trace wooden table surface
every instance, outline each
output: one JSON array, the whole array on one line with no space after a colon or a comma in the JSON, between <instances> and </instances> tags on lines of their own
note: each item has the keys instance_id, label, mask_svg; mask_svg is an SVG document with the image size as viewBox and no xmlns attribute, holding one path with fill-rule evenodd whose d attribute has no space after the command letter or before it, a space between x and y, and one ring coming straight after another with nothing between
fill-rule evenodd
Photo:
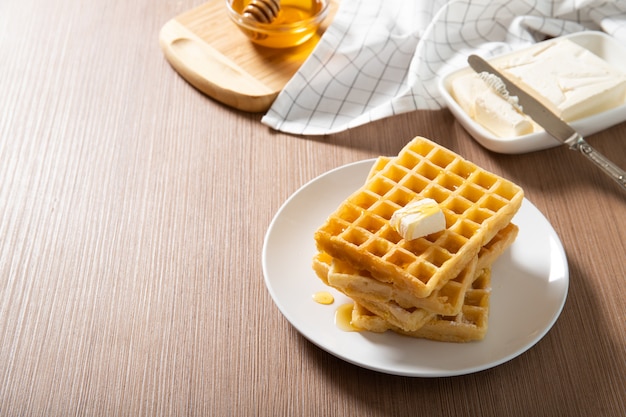
<instances>
[{"instance_id":1,"label":"wooden table surface","mask_svg":"<svg viewBox=\"0 0 626 417\"><path fill-rule=\"evenodd\" d=\"M503 155L490 152L473 141L447 110L406 114L327 137L300 137L274 132L260 123L261 115L239 112L218 103L195 91L167 63L158 44L158 31L168 20L202 3L189 1L114 1L25 0L0 4L0 416L306 416L473 415L506 416L617 416L626 414L626 194L579 155L562 147L523 155ZM505 364L475 374L444 378L414 378L388 375L356 367L322 350L303 338L279 312L264 284L261 260L264 235L272 218L284 201L306 182L331 169L350 162L395 153L415 135L424 135L524 187L527 198L545 214L563 242L570 268L569 296L560 318L549 333L532 349ZM626 123L587 138L589 142L622 166L626 166Z\"/></svg>"}]
</instances>

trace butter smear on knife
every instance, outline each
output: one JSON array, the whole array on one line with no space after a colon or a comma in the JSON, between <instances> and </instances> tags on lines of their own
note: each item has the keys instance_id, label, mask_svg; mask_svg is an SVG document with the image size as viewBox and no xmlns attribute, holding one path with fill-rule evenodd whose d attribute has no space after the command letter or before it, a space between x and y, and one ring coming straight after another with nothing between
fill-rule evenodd
<instances>
[{"instance_id":1,"label":"butter smear on knife","mask_svg":"<svg viewBox=\"0 0 626 417\"><path fill-rule=\"evenodd\" d=\"M525 51L513 54L505 58L492 60L492 64L513 81L544 104L554 113L565 121L570 122L616 107L626 102L626 74L622 72L588 50L567 39L562 39L537 45ZM452 81L452 95L468 115L496 135L502 137L515 137L543 130L511 103L491 89L487 85L477 74L467 74Z\"/></svg>"},{"instance_id":2,"label":"butter smear on knife","mask_svg":"<svg viewBox=\"0 0 626 417\"><path fill-rule=\"evenodd\" d=\"M412 240L437 232L444 230L446 226L445 217L437 202L428 198L414 201L395 211L390 220L391 225L405 240Z\"/></svg>"}]
</instances>

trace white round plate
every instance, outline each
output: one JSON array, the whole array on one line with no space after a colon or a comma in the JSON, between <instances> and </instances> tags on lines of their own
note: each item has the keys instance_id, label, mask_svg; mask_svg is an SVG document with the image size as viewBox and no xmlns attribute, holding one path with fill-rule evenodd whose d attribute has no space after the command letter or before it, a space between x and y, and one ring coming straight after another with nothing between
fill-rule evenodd
<instances>
[{"instance_id":1,"label":"white round plate","mask_svg":"<svg viewBox=\"0 0 626 417\"><path fill-rule=\"evenodd\" d=\"M303 186L287 200L274 217L265 236L262 259L266 285L274 301L287 320L306 338L324 350L344 360L362 367L389 374L422 377L436 377L468 374L493 367L515 358L537 343L549 330L558 318L566 299L569 282L568 265L563 247L555 231L539 210L526 199L512 221L520 227L517 239L492 267L489 328L486 336L482 341L457 344L410 338L392 333L352 332L341 330L335 323L335 313L338 307L351 301L346 296L325 285L312 270L312 259L317 252L313 237L314 233L343 200L363 184L374 160L366 160L337 168L322 175ZM330 291L336 299L333 305L322 305L313 300L313 295L320 291Z\"/></svg>"}]
</instances>

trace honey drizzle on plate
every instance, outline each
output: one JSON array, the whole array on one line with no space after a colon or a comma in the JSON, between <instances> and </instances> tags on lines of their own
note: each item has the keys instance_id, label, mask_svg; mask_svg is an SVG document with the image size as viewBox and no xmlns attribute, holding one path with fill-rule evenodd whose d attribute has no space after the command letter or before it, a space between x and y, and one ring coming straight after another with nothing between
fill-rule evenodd
<instances>
[{"instance_id":1,"label":"honey drizzle on plate","mask_svg":"<svg viewBox=\"0 0 626 417\"><path fill-rule=\"evenodd\" d=\"M341 330L349 332L357 331L359 330L352 325L352 317L353 303L346 303L338 307L335 313L335 325Z\"/></svg>"},{"instance_id":2,"label":"honey drizzle on plate","mask_svg":"<svg viewBox=\"0 0 626 417\"><path fill-rule=\"evenodd\" d=\"M334 298L332 294L326 291L320 291L313 294L313 298L316 302L320 304L329 305L333 303L334 302Z\"/></svg>"}]
</instances>

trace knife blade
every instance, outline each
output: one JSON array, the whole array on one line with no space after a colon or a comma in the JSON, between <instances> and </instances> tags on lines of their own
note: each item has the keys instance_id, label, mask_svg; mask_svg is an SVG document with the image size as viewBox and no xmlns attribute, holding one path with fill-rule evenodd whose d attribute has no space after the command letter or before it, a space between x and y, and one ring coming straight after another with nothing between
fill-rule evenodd
<instances>
[{"instance_id":1,"label":"knife blade","mask_svg":"<svg viewBox=\"0 0 626 417\"><path fill-rule=\"evenodd\" d=\"M482 58L476 55L471 55L468 59L469 66L479 74L484 73L491 74L499 78L509 96L516 96L523 112L534 120L537 124L541 126L552 136L569 147L570 149L579 151L614 180L626 191L626 172L588 144L581 135L537 99L520 87ZM496 91L502 93L498 87L492 85Z\"/></svg>"}]
</instances>

